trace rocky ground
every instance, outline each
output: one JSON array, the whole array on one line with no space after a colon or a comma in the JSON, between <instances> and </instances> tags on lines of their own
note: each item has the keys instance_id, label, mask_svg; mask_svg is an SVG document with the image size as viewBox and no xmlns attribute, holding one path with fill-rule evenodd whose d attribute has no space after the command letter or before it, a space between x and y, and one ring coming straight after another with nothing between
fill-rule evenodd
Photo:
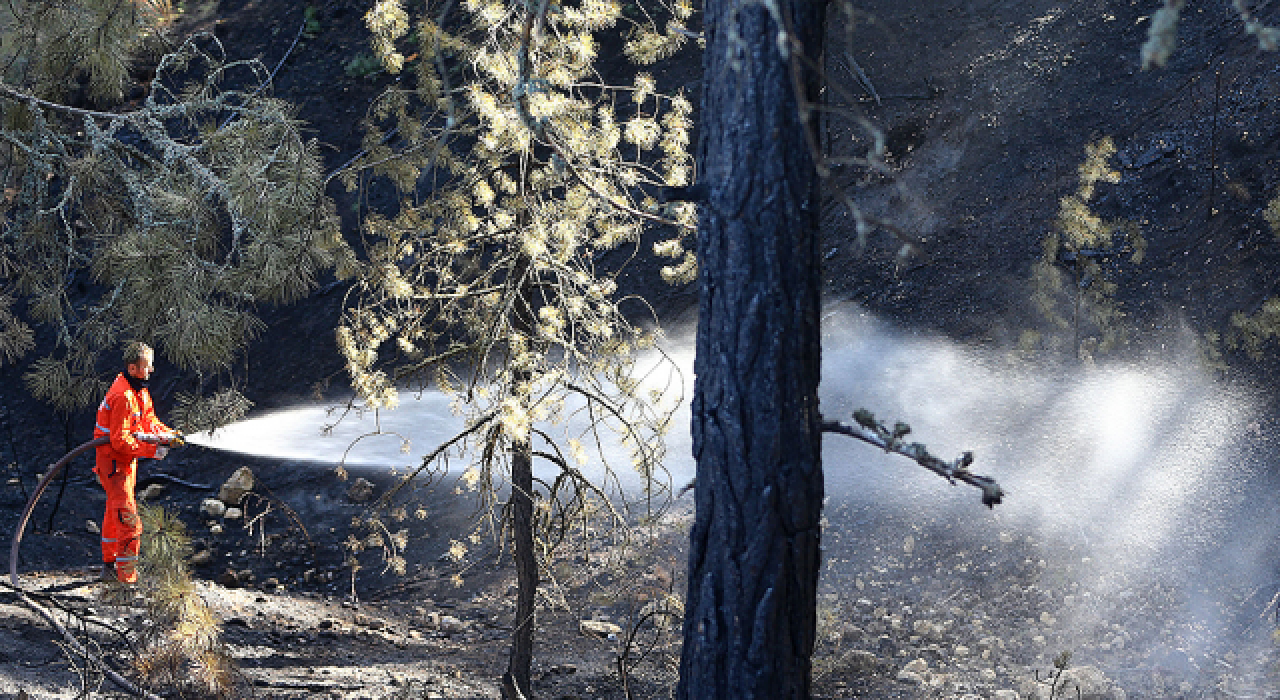
<instances>
[{"instance_id":1,"label":"rocky ground","mask_svg":"<svg viewBox=\"0 0 1280 700\"><path fill-rule=\"evenodd\" d=\"M847 209L833 197L824 212L827 292L833 303L851 301L912 333L938 333L966 344L1009 350L1027 330L1055 333L1031 303L1030 271L1063 197L1074 191L1085 145L1113 136L1121 182L1099 187L1097 212L1137 222L1150 247L1146 262L1109 267L1133 333L1132 353L1153 352L1168 329L1225 330L1232 311L1255 311L1275 289L1278 244L1259 216L1280 181L1280 86L1274 54L1259 53L1225 2L1188 9L1172 65L1154 74L1138 70L1138 52L1155 4L1034 1L1013 4L959 0L920 7L882 0L859 6L862 20L831 54L833 76L888 138L892 178L839 168L829 183L923 242L924 255L899 262L896 238L881 230L860 246ZM814 695L820 698L1089 698L1280 698L1273 625L1276 567L1252 578L1215 577L1212 556L1157 576L1126 576L1079 540L1054 538L971 510L934 515L930 504L901 509L852 498L829 503ZM477 545L463 563L448 557L452 542L467 541L473 506L447 483L421 494L429 517L411 520L406 576L384 573L376 551L366 552L354 585L343 545L368 502L326 464L257 459L193 448L143 472L162 470L211 488L168 487L148 495L184 519L194 539L197 589L217 615L227 649L257 697L494 698L506 655L513 576L498 553ZM570 552L560 586L548 586L539 622L535 688L541 698L666 698L674 685L675 633L647 623L625 644L645 605L683 589L683 540L690 516L686 496L641 549ZM218 4L187 2L186 29L213 30L236 56L259 56L278 72L276 94L296 100L336 168L360 149L359 120L371 98L394 78L348 67L365 49L362 1L317 2L320 30L293 45L305 8L283 0L226 0ZM84 618L121 629L144 624L139 607L108 601L86 570L98 557L92 522L100 518L104 498L82 460L46 496L23 542L23 585L46 592ZM329 285L298 306L263 310L269 327L247 358L246 392L262 410L306 401L317 384L339 399L344 376L331 340L343 289ZM9 467L0 490L0 534L9 535L40 470L87 435L92 416L58 416L22 391L21 367L5 367L0 385L0 457ZM86 680L107 695L113 690L78 672L49 630L6 591L0 591L0 695L75 697ZM647 295L666 319L685 318L690 290L670 290L642 265L627 275L627 290ZM234 471L245 465L256 474L255 488L235 518L200 510ZM852 121L833 119L825 128L834 155L858 153L868 141ZM1233 355L1235 376L1270 387L1276 362ZM659 78L697 93L697 55L690 52ZM155 391L163 413L186 380L162 362ZM119 652L118 636L104 627L90 626L104 650ZM374 496L389 486L391 475L367 471ZM334 190L352 236L351 196ZM1255 432L1275 433L1274 407ZM1273 465L1268 442L1251 459ZM855 79L855 62L871 85Z\"/></svg>"}]
</instances>

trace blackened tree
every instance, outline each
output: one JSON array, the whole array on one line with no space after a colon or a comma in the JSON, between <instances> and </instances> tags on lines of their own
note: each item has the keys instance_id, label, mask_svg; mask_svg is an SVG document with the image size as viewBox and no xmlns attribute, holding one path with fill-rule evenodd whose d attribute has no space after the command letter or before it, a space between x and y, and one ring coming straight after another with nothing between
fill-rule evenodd
<instances>
[{"instance_id":1,"label":"blackened tree","mask_svg":"<svg viewBox=\"0 0 1280 700\"><path fill-rule=\"evenodd\" d=\"M689 563L689 580L678 698L803 698L809 696L811 655L815 638L823 479L820 456L822 425L817 396L820 356L818 224L821 194L807 106L815 102L819 82L814 72L802 69L822 51L824 4L799 0L714 0L706 3L702 134L698 157L707 191L698 243L699 324L696 351L692 431L697 462L696 513Z\"/></svg>"},{"instance_id":2,"label":"blackened tree","mask_svg":"<svg viewBox=\"0 0 1280 700\"><path fill-rule=\"evenodd\" d=\"M889 428L865 410L856 411L852 425L824 418L819 411L820 349L820 267L817 246L823 164L814 119L821 80L825 4L801 0L713 0L705 5L704 83L699 151L700 184L671 190L702 202L697 252L699 307L692 428L696 461L696 513L691 542L678 698L687 699L809 698L815 634L823 482L821 440L823 431L843 434L909 458L946 479L977 487L990 508L1004 496L995 480L970 473L971 452L949 462L931 455L923 444L903 442L911 428L900 422ZM882 153L882 138L877 147L865 162L875 165Z\"/></svg>"}]
</instances>

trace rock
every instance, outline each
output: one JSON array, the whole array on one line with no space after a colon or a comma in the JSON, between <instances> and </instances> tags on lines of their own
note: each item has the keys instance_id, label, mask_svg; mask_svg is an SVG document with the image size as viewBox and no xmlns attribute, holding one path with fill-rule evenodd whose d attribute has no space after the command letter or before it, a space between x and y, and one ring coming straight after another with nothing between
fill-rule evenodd
<instances>
[{"instance_id":1,"label":"rock","mask_svg":"<svg viewBox=\"0 0 1280 700\"><path fill-rule=\"evenodd\" d=\"M202 566L209 563L212 559L212 554L210 550L202 549L191 556L189 563L193 566Z\"/></svg>"},{"instance_id":2,"label":"rock","mask_svg":"<svg viewBox=\"0 0 1280 700\"><path fill-rule=\"evenodd\" d=\"M992 700L1020 700L1017 692L1013 690L1004 689L995 691L992 697Z\"/></svg>"},{"instance_id":3,"label":"rock","mask_svg":"<svg viewBox=\"0 0 1280 700\"><path fill-rule=\"evenodd\" d=\"M1080 700L1126 700L1126 693L1098 669L1091 666L1068 667L1053 685L1059 688L1057 697L1068 697ZM1058 700L1051 697L1051 684L1039 682L1033 679L1029 679L1020 685L1021 696L1027 700Z\"/></svg>"},{"instance_id":4,"label":"rock","mask_svg":"<svg viewBox=\"0 0 1280 700\"><path fill-rule=\"evenodd\" d=\"M227 588L237 588L242 585L238 574L235 570L229 568L217 577L216 581L218 584Z\"/></svg>"},{"instance_id":5,"label":"rock","mask_svg":"<svg viewBox=\"0 0 1280 700\"><path fill-rule=\"evenodd\" d=\"M896 676L896 680L916 685L920 685L924 683L924 679L921 675L905 670L901 670Z\"/></svg>"},{"instance_id":6,"label":"rock","mask_svg":"<svg viewBox=\"0 0 1280 700\"><path fill-rule=\"evenodd\" d=\"M220 534L223 532L223 528L221 524L215 523L210 526L210 532L213 534Z\"/></svg>"},{"instance_id":7,"label":"rock","mask_svg":"<svg viewBox=\"0 0 1280 700\"><path fill-rule=\"evenodd\" d=\"M964 658L969 656L971 652L969 648L965 646L961 645L957 645L953 651L953 656L957 658Z\"/></svg>"},{"instance_id":8,"label":"rock","mask_svg":"<svg viewBox=\"0 0 1280 700\"><path fill-rule=\"evenodd\" d=\"M330 617L321 620L317 625L320 636L329 638L336 637L342 630L341 620Z\"/></svg>"},{"instance_id":9,"label":"rock","mask_svg":"<svg viewBox=\"0 0 1280 700\"><path fill-rule=\"evenodd\" d=\"M873 673L878 669L880 662L879 658L873 653L865 650L853 650L844 656L843 660L848 670L856 674L868 674Z\"/></svg>"},{"instance_id":10,"label":"rock","mask_svg":"<svg viewBox=\"0 0 1280 700\"><path fill-rule=\"evenodd\" d=\"M347 491L347 495L350 500L356 503L364 503L371 499L374 491L374 484L363 478L357 478Z\"/></svg>"},{"instance_id":11,"label":"rock","mask_svg":"<svg viewBox=\"0 0 1280 700\"><path fill-rule=\"evenodd\" d=\"M274 590L280 586L279 580L274 577L270 577L264 581L263 586L268 590Z\"/></svg>"},{"instance_id":12,"label":"rock","mask_svg":"<svg viewBox=\"0 0 1280 700\"><path fill-rule=\"evenodd\" d=\"M221 518L224 514L226 510L226 505L219 499L208 498L203 500L200 505L199 511L201 515L210 518Z\"/></svg>"},{"instance_id":13,"label":"rock","mask_svg":"<svg viewBox=\"0 0 1280 700\"><path fill-rule=\"evenodd\" d=\"M613 638L622 633L622 628L613 623L595 620L582 620L580 623L580 631L583 635L602 639Z\"/></svg>"},{"instance_id":14,"label":"rock","mask_svg":"<svg viewBox=\"0 0 1280 700\"><path fill-rule=\"evenodd\" d=\"M100 526L96 521L92 520L86 520L85 524L87 532L94 534L100 534Z\"/></svg>"},{"instance_id":15,"label":"rock","mask_svg":"<svg viewBox=\"0 0 1280 700\"><path fill-rule=\"evenodd\" d=\"M249 569L243 569L236 573L242 585L247 585L253 583L256 577L253 571Z\"/></svg>"},{"instance_id":16,"label":"rock","mask_svg":"<svg viewBox=\"0 0 1280 700\"><path fill-rule=\"evenodd\" d=\"M905 665L902 670L910 673L921 674L928 672L929 668L928 662L921 658L917 658Z\"/></svg>"},{"instance_id":17,"label":"rock","mask_svg":"<svg viewBox=\"0 0 1280 700\"><path fill-rule=\"evenodd\" d=\"M246 494L252 490L255 483L253 473L246 465L236 470L220 489L218 495L218 500L229 506L238 506Z\"/></svg>"},{"instance_id":18,"label":"rock","mask_svg":"<svg viewBox=\"0 0 1280 700\"><path fill-rule=\"evenodd\" d=\"M467 631L469 626L466 622L453 616L445 615L440 617L438 625L440 630L447 634L459 634Z\"/></svg>"},{"instance_id":19,"label":"rock","mask_svg":"<svg viewBox=\"0 0 1280 700\"><path fill-rule=\"evenodd\" d=\"M433 612L435 611L427 613L424 617L424 625L429 629L438 629L440 626L441 616L439 612Z\"/></svg>"},{"instance_id":20,"label":"rock","mask_svg":"<svg viewBox=\"0 0 1280 700\"><path fill-rule=\"evenodd\" d=\"M141 491L137 493L136 500L139 501L150 501L162 495L167 488L162 484L150 484Z\"/></svg>"},{"instance_id":21,"label":"rock","mask_svg":"<svg viewBox=\"0 0 1280 700\"><path fill-rule=\"evenodd\" d=\"M236 520L243 517L243 512L241 508L237 507L227 507L223 516L227 520Z\"/></svg>"}]
</instances>

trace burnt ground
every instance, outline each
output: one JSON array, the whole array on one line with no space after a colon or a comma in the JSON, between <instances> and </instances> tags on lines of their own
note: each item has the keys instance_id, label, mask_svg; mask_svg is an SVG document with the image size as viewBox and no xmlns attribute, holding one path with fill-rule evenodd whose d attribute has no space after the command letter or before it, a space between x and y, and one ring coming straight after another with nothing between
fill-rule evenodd
<instances>
[{"instance_id":1,"label":"burnt ground","mask_svg":"<svg viewBox=\"0 0 1280 700\"><path fill-rule=\"evenodd\" d=\"M937 333L970 346L1011 350L1026 329L1045 334L1044 360L1060 362L1063 336L1031 305L1030 271L1053 224L1059 198L1074 191L1085 146L1109 135L1117 145L1121 182L1099 186L1095 212L1135 223L1149 243L1145 261L1108 264L1133 342L1118 355L1159 352L1143 339L1165 337L1168 329L1226 332L1232 312L1255 312L1276 289L1279 244L1260 216L1280 180L1280 63L1245 37L1227 2L1190 6L1180 29L1178 51L1164 70L1141 72L1137 57L1155 3L1030 0L1021 4L956 0L919 6L877 0L857 6L860 20L828 57L832 79L887 136L890 176L837 167L829 183L922 243L924 254L900 262L895 238L882 229L859 246L850 215L834 197L824 207L825 282L832 303L851 301L910 332ZM183 515L208 562L195 567L202 593L219 614L228 646L261 697L495 697L509 629L511 571L480 555L464 573L443 557L451 541L466 536L471 505L444 485L426 497L432 517L413 524L407 577L383 575L373 559L359 575L355 603L341 547L362 507L346 494L349 484L317 466L225 455L194 448L163 463L165 472L216 485L242 464L252 467L264 486L248 515L271 511L252 532L232 521L216 535L196 512L204 493L171 486L156 499ZM828 512L832 532L859 532L875 524L915 533L910 545L831 537L827 554L835 563L824 580L815 696L836 698L1035 697L1057 651L1074 648L1081 663L1105 676L1095 697L1242 697L1275 697L1274 660L1264 646L1212 649L1193 659L1170 628L1180 602L1161 582L1134 585L1129 604L1098 612L1108 623L1082 632L1063 629L1049 609L1089 604L1069 588L1081 563L1051 542L1004 534L960 557L944 521L879 514L849 504ZM345 70L365 50L364 3L347 0L316 4L319 29L293 46L304 7L281 0L225 0L216 5L188 2L181 30L211 29L236 57L258 56L272 68L286 55L273 89L296 103L335 169L360 151L360 116L392 76ZM582 635L578 621L595 616L626 625L629 613L664 590L682 590L680 540L689 515L677 507L651 552L621 570L580 560L563 608L548 604L541 619L536 673L540 698L621 698L626 694L616 669L617 641ZM341 364L331 340L344 289L329 285L296 307L263 310L269 326L245 362L246 392L262 411L307 400L318 382L332 399L343 397ZM84 460L75 467L50 525L55 486L38 511L22 553L26 585L53 590L119 625L136 621L137 610L104 606L82 572L96 557L96 538L84 524L101 516L102 498ZM38 471L89 433L91 416L60 417L24 396L18 367L3 368L0 456L12 467L0 495L0 532L9 533ZM0 593L0 692L60 697L79 682L47 631ZM625 290L650 297L664 318L685 318L694 300L689 290L670 290L643 264L627 272ZM633 672L635 697L668 697L674 649L660 645ZM846 116L837 113L824 127L832 155L860 154L868 139ZM1271 627L1257 621L1269 593L1238 590L1241 637L1266 639ZM1228 352L1231 376L1269 388L1277 364ZM333 189L351 236L357 206L386 206L391 193L374 182L361 197ZM686 50L658 77L698 94L697 55ZM161 363L155 393L163 410L186 380ZM880 99L853 76L856 61ZM1259 431L1272 433L1274 409ZM381 489L390 476L369 474ZM288 503L303 527L282 512Z\"/></svg>"}]
</instances>

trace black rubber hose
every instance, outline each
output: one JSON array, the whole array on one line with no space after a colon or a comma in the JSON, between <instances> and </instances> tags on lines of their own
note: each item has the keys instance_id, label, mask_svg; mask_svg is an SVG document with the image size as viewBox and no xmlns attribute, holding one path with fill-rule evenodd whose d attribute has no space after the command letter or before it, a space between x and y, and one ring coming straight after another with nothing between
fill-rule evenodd
<instances>
[{"instance_id":1,"label":"black rubber hose","mask_svg":"<svg viewBox=\"0 0 1280 700\"><path fill-rule=\"evenodd\" d=\"M214 489L213 485L191 482L169 474L163 473L155 473L139 479L136 484L136 489L140 491L153 484L172 484L198 491L210 491Z\"/></svg>"},{"instance_id":2,"label":"black rubber hose","mask_svg":"<svg viewBox=\"0 0 1280 700\"><path fill-rule=\"evenodd\" d=\"M12 538L9 565L9 573L11 582L14 587L20 588L17 570L20 545L23 534L36 504L49 484L63 469L71 460L86 451L109 443L110 437L104 436L87 442L74 449L52 465L46 472L39 482L29 499Z\"/></svg>"}]
</instances>

